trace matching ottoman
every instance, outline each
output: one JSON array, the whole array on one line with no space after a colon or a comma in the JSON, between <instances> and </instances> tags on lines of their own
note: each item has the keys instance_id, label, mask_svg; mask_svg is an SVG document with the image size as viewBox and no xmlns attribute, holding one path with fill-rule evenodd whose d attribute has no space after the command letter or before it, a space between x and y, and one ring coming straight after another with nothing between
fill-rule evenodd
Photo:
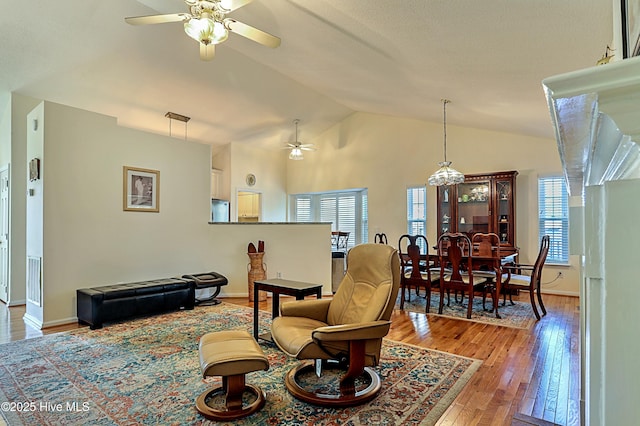
<instances>
[{"instance_id":1,"label":"matching ottoman","mask_svg":"<svg viewBox=\"0 0 640 426\"><path fill-rule=\"evenodd\" d=\"M266 398L265 394L259 387L245 383L245 374L253 371L268 370L269 363L261 348L251 335L244 331L229 330L205 334L200 340L199 349L200 361L203 377L214 376L222 376L222 385L203 392L196 400L196 408L198 412L210 420L225 421L232 420L247 416L259 410L264 406ZM243 395L245 392L252 393L249 404L243 405Z\"/></svg>"}]
</instances>

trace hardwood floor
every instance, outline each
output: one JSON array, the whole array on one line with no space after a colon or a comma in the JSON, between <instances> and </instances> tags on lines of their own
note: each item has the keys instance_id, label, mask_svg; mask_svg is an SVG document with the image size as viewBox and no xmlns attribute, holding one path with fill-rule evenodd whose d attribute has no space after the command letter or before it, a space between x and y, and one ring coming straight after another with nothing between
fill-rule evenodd
<instances>
[{"instance_id":1,"label":"hardwood floor","mask_svg":"<svg viewBox=\"0 0 640 426\"><path fill-rule=\"evenodd\" d=\"M545 295L544 299L548 313L529 330L514 329L397 310L393 313L391 330L387 337L393 340L482 360L483 364L464 389L440 419L437 425L510 425L514 415L518 413L561 425L579 425L579 298ZM24 308L20 306L8 308L0 303L0 343L34 337L79 328L78 324L72 324L40 330L26 326L22 319ZM253 306L246 298L225 298L224 302L247 306ZM260 309L271 311L271 299L260 303ZM524 301L528 300L528 294L519 298Z\"/></svg>"}]
</instances>

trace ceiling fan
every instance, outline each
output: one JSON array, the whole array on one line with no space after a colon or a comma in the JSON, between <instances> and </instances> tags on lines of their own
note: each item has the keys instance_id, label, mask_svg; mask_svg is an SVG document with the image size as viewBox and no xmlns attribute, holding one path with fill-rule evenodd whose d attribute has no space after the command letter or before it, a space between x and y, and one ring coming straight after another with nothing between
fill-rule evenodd
<instances>
[{"instance_id":1,"label":"ceiling fan","mask_svg":"<svg viewBox=\"0 0 640 426\"><path fill-rule=\"evenodd\" d=\"M291 143L287 143L282 149L290 149L291 151L288 158L294 160L300 160L304 159L302 151L315 151L316 149L313 144L304 144L298 141L298 123L300 122L299 118L294 120L295 128L295 141Z\"/></svg>"},{"instance_id":2,"label":"ceiling fan","mask_svg":"<svg viewBox=\"0 0 640 426\"><path fill-rule=\"evenodd\" d=\"M158 24L172 22L184 22L184 29L187 35L199 42L200 46L200 59L207 61L212 60L215 54L215 45L224 42L228 37L230 31L266 46L273 48L278 47L281 42L280 38L226 16L229 13L249 3L254 0L184 0L189 9L190 13L179 13L133 17L125 17L125 22L134 25Z\"/></svg>"}]
</instances>

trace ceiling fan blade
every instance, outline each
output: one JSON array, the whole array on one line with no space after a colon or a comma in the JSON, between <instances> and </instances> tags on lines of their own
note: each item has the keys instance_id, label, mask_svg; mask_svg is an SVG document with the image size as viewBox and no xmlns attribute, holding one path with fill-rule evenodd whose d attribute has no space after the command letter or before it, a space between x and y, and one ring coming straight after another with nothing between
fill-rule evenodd
<instances>
[{"instance_id":1,"label":"ceiling fan blade","mask_svg":"<svg viewBox=\"0 0 640 426\"><path fill-rule=\"evenodd\" d=\"M300 146L301 151L302 150L309 151L316 151L316 148L312 146Z\"/></svg>"},{"instance_id":2,"label":"ceiling fan blade","mask_svg":"<svg viewBox=\"0 0 640 426\"><path fill-rule=\"evenodd\" d=\"M186 13L177 13L175 14L153 15L134 17L126 17L125 22L132 25L138 25L159 24L164 23L185 21L191 18L191 15Z\"/></svg>"},{"instance_id":3,"label":"ceiling fan blade","mask_svg":"<svg viewBox=\"0 0 640 426\"><path fill-rule=\"evenodd\" d=\"M281 42L280 38L243 23L227 17L224 21L225 26L231 31L268 47L275 48L279 46Z\"/></svg>"},{"instance_id":4,"label":"ceiling fan blade","mask_svg":"<svg viewBox=\"0 0 640 426\"><path fill-rule=\"evenodd\" d=\"M254 0L221 0L220 5L225 9L229 11L232 11L244 6L250 3Z\"/></svg>"},{"instance_id":5,"label":"ceiling fan blade","mask_svg":"<svg viewBox=\"0 0 640 426\"><path fill-rule=\"evenodd\" d=\"M210 61L214 58L215 54L215 45L213 44L209 44L199 43L200 45L200 59L204 61Z\"/></svg>"}]
</instances>

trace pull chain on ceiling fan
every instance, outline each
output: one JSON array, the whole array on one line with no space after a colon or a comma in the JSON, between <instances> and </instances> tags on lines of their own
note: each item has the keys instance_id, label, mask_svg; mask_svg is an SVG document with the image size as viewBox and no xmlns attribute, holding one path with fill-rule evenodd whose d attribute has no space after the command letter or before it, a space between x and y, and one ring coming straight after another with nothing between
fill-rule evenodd
<instances>
[{"instance_id":1,"label":"pull chain on ceiling fan","mask_svg":"<svg viewBox=\"0 0 640 426\"><path fill-rule=\"evenodd\" d=\"M207 61L213 60L215 53L215 45L224 42L228 37L230 31L268 47L275 48L279 46L281 42L280 38L226 16L229 13L253 1L254 0L184 0L191 13L180 13L131 17L125 18L125 22L134 25L140 25L157 24L173 22L184 22L184 31L190 37L199 42L200 48L200 59Z\"/></svg>"},{"instance_id":2,"label":"pull chain on ceiling fan","mask_svg":"<svg viewBox=\"0 0 640 426\"><path fill-rule=\"evenodd\" d=\"M304 159L302 151L315 151L316 149L313 144L302 144L298 139L298 125L300 121L299 119L294 119L295 129L295 141L292 143L288 143L282 148L291 150L288 158L292 160L302 160Z\"/></svg>"}]
</instances>

